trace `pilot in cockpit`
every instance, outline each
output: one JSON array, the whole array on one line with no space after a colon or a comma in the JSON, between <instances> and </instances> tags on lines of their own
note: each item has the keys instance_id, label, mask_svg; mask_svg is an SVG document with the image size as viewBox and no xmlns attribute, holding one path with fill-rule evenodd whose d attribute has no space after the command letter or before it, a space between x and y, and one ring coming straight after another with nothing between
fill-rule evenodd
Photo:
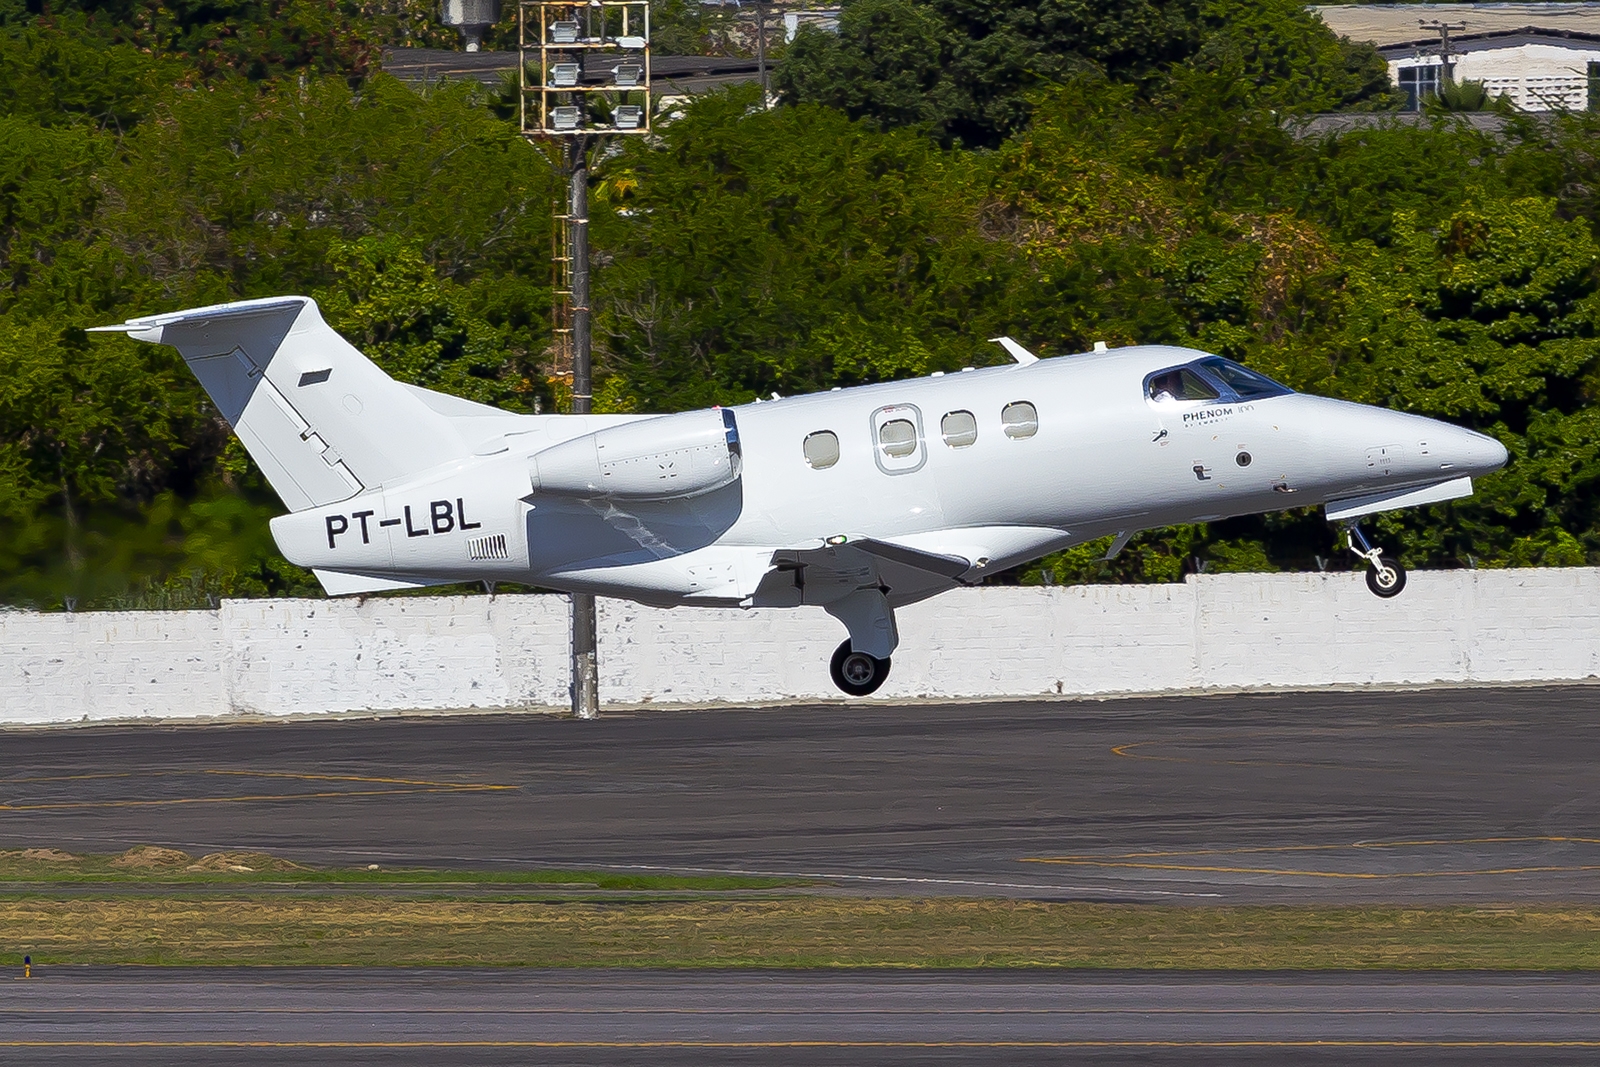
<instances>
[{"instance_id":1,"label":"pilot in cockpit","mask_svg":"<svg viewBox=\"0 0 1600 1067\"><path fill-rule=\"evenodd\" d=\"M1151 379L1149 388L1151 398L1158 402L1168 402L1174 400L1181 388L1180 371L1175 369L1158 375Z\"/></svg>"}]
</instances>

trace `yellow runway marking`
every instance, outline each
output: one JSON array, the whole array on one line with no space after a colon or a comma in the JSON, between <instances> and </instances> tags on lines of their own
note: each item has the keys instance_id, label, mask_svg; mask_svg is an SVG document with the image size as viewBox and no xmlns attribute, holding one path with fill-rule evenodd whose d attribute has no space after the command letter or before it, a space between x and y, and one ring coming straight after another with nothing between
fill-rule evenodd
<instances>
[{"instance_id":1,"label":"yellow runway marking","mask_svg":"<svg viewBox=\"0 0 1600 1067\"><path fill-rule=\"evenodd\" d=\"M57 801L42 801L35 803L0 803L0 811L36 811L215 804L374 797L427 793L468 793L516 790L518 786L492 783L448 782L376 776L222 769L202 769L191 771L157 771L137 773L96 774L0 779L0 786L111 778L153 778L205 776L287 780L321 783L346 783L372 785L380 788L329 790L293 793L255 793L240 795Z\"/></svg>"},{"instance_id":2,"label":"yellow runway marking","mask_svg":"<svg viewBox=\"0 0 1600 1067\"><path fill-rule=\"evenodd\" d=\"M1363 842L1329 845L1256 846L1224 849L1136 852L1103 856L1022 857L1022 862L1075 866L1210 873L1263 874L1340 879L1378 879L1477 876L1600 870L1600 864L1554 865L1476 869L1384 872L1307 870L1303 869L1154 862L1189 857L1209 857L1233 855L1343 851L1370 852L1408 848L1494 844L1600 844L1600 839L1562 836L1527 836L1460 839L1424 839L1388 842Z\"/></svg>"},{"instance_id":3,"label":"yellow runway marking","mask_svg":"<svg viewBox=\"0 0 1600 1067\"><path fill-rule=\"evenodd\" d=\"M1154 763L1207 763L1212 766L1296 766L1324 771L1378 771L1385 774L1393 774L1406 769L1392 766L1367 766L1327 761L1320 763L1298 763L1292 760L1217 760L1213 758L1188 757L1184 755L1152 755L1133 751L1149 745L1182 744L1177 741L1131 741L1124 745L1113 745L1109 752L1129 760L1148 760Z\"/></svg>"},{"instance_id":4,"label":"yellow runway marking","mask_svg":"<svg viewBox=\"0 0 1600 1067\"><path fill-rule=\"evenodd\" d=\"M1119 757L1134 760L1157 762L1171 762L1220 766L1303 768L1314 769L1336 769L1353 772L1402 773L1438 773L1436 769L1402 768L1330 761L1299 761L1256 759L1230 759L1211 756L1176 756L1154 755L1134 750L1156 745L1209 744L1250 742L1283 738L1284 734L1251 732L1239 734L1189 738L1162 738L1131 742L1111 747L1110 752ZM1467 720L1457 722L1398 724L1370 727L1375 731L1518 725L1490 720ZM1460 770L1448 773L1467 773Z\"/></svg>"},{"instance_id":5,"label":"yellow runway marking","mask_svg":"<svg viewBox=\"0 0 1600 1067\"><path fill-rule=\"evenodd\" d=\"M659 1016L763 1018L794 1017L813 1019L857 1016L891 1018L918 1017L963 1017L1060 1016L1081 1017L1230 1016L1293 1017L1307 1015L1345 1017L1450 1016L1473 1017L1564 1016L1595 1017L1595 1009L1540 1008L1313 1008L1062 1008L805 1009L677 1008L650 1007L573 1009L560 1007L484 1008L443 1008L408 1006L404 1008L234 1008L228 1009L155 1007L90 1009L75 1007L56 1008L27 1006L29 1017L57 1015L80 1017L84 1015L117 1016L128 1015L262 1017L284 1016L303 1017L330 1016L346 1017L404 1015L408 1017L441 1016L459 1018L468 1016L593 1018L617 1016ZM28 981L41 984L45 979L37 976ZM0 1017L12 1009L0 1009Z\"/></svg>"},{"instance_id":6,"label":"yellow runway marking","mask_svg":"<svg viewBox=\"0 0 1600 1067\"><path fill-rule=\"evenodd\" d=\"M1059 1040L931 1041L863 1040L724 1041L694 1040L585 1041L541 1040L297 1041L200 1040L192 1041L0 1040L0 1048L319 1049L462 1049L485 1048L572 1049L847 1049L1311 1049L1315 1048L1398 1049L1600 1049L1600 1040L1391 1040L1387 1039L1275 1040L1111 1040Z\"/></svg>"}]
</instances>

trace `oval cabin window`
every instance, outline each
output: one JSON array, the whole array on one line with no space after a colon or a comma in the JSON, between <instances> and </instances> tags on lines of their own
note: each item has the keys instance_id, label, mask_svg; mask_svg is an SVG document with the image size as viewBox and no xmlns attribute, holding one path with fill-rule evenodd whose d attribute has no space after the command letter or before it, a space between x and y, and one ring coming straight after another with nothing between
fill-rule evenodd
<instances>
[{"instance_id":1,"label":"oval cabin window","mask_svg":"<svg viewBox=\"0 0 1600 1067\"><path fill-rule=\"evenodd\" d=\"M946 414L941 421L942 438L949 447L956 448L968 447L976 442L978 432L975 417L970 411L955 411Z\"/></svg>"},{"instance_id":2,"label":"oval cabin window","mask_svg":"<svg viewBox=\"0 0 1600 1067\"><path fill-rule=\"evenodd\" d=\"M903 458L911 455L917 450L916 427L911 421L903 419L894 419L883 423L878 430L879 444L886 456L893 458Z\"/></svg>"},{"instance_id":3,"label":"oval cabin window","mask_svg":"<svg viewBox=\"0 0 1600 1067\"><path fill-rule=\"evenodd\" d=\"M815 469L823 469L835 465L840 457L840 444L837 435L833 432L824 430L811 433L803 440L803 453L808 464Z\"/></svg>"},{"instance_id":4,"label":"oval cabin window","mask_svg":"<svg viewBox=\"0 0 1600 1067\"><path fill-rule=\"evenodd\" d=\"M1007 404L1002 411L1001 416L1004 431L1007 436L1016 439L1027 438L1035 435L1038 429L1038 417L1036 408L1031 402L1020 401Z\"/></svg>"}]
</instances>

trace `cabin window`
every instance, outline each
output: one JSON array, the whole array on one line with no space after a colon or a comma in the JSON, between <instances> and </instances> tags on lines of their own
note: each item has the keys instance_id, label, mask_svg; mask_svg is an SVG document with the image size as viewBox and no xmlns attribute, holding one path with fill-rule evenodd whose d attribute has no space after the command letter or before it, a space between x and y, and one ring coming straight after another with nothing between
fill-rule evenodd
<instances>
[{"instance_id":1,"label":"cabin window","mask_svg":"<svg viewBox=\"0 0 1600 1067\"><path fill-rule=\"evenodd\" d=\"M947 446L954 448L966 447L975 443L978 433L975 416L969 411L952 411L944 416L941 423L942 437Z\"/></svg>"},{"instance_id":2,"label":"cabin window","mask_svg":"<svg viewBox=\"0 0 1600 1067\"><path fill-rule=\"evenodd\" d=\"M840 457L840 443L837 435L831 431L822 430L814 432L806 436L803 442L803 453L808 464L815 469L824 469L835 465Z\"/></svg>"},{"instance_id":3,"label":"cabin window","mask_svg":"<svg viewBox=\"0 0 1600 1067\"><path fill-rule=\"evenodd\" d=\"M1147 391L1149 398L1158 402L1175 401L1199 401L1219 399L1220 395L1216 388L1185 366L1150 376Z\"/></svg>"},{"instance_id":4,"label":"cabin window","mask_svg":"<svg viewBox=\"0 0 1600 1067\"><path fill-rule=\"evenodd\" d=\"M1034 436L1038 429L1038 417L1035 405L1026 401L1017 401L1004 406L1001 415L1002 426L1007 436L1016 439L1028 438Z\"/></svg>"},{"instance_id":5,"label":"cabin window","mask_svg":"<svg viewBox=\"0 0 1600 1067\"><path fill-rule=\"evenodd\" d=\"M902 458L912 455L917 449L917 434L915 425L907 419L892 419L885 422L879 427L878 434L879 445L886 456L893 458Z\"/></svg>"}]
</instances>

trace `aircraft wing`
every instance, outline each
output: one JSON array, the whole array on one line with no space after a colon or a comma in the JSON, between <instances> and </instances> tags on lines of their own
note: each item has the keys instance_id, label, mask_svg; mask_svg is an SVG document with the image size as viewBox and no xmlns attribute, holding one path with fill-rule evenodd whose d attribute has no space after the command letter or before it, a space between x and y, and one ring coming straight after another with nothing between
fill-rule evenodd
<instances>
[{"instance_id":1,"label":"aircraft wing","mask_svg":"<svg viewBox=\"0 0 1600 1067\"><path fill-rule=\"evenodd\" d=\"M974 567L973 561L959 556L926 551L876 539L866 537L849 541L847 545L882 562L922 571L949 579L959 579Z\"/></svg>"},{"instance_id":2,"label":"aircraft wing","mask_svg":"<svg viewBox=\"0 0 1600 1067\"><path fill-rule=\"evenodd\" d=\"M801 547L776 550L772 558L773 566L778 568L813 567L822 572L837 573L865 573L888 565L920 571L950 580L958 579L972 569L973 562L962 557L926 551L873 538L838 535L823 542Z\"/></svg>"},{"instance_id":3,"label":"aircraft wing","mask_svg":"<svg viewBox=\"0 0 1600 1067\"><path fill-rule=\"evenodd\" d=\"M1077 540L1070 532L1053 527L1000 526L938 530L890 540L843 534L773 551L768 571L762 578L749 606L797 606L801 604L826 604L832 599L863 589L886 589L893 604L908 604L962 584L977 584L985 574L1063 548Z\"/></svg>"},{"instance_id":4,"label":"aircraft wing","mask_svg":"<svg viewBox=\"0 0 1600 1067\"><path fill-rule=\"evenodd\" d=\"M760 583L752 600L753 606L797 606L801 604L828 604L861 589L882 589L897 603L910 603L956 585L975 565L963 557L918 549L873 538L838 535L827 539L773 551L770 568Z\"/></svg>"}]
</instances>

